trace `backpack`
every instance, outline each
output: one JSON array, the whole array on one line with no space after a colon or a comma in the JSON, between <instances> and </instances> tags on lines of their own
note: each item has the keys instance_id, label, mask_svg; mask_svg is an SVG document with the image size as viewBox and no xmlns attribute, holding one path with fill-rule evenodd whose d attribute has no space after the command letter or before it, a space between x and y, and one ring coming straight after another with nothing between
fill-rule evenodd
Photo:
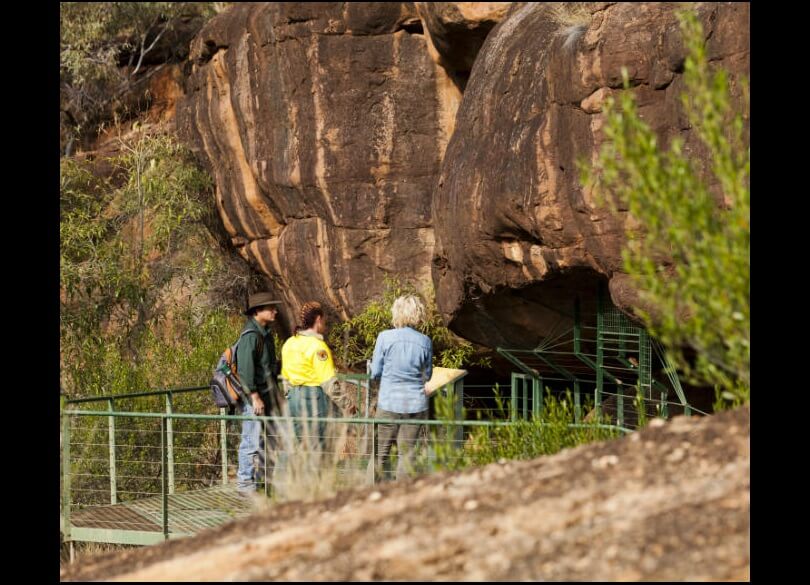
<instances>
[{"instance_id":1,"label":"backpack","mask_svg":"<svg viewBox=\"0 0 810 585\"><path fill-rule=\"evenodd\" d=\"M251 332L256 332L251 329L246 329L240 335L236 342L225 350L220 357L214 370L210 385L212 396L217 407L228 409L228 413L232 415L241 398L249 402L243 390L242 386L239 380L236 358L236 353L239 342L244 335ZM259 334L259 356L263 350L263 339Z\"/></svg>"}]
</instances>

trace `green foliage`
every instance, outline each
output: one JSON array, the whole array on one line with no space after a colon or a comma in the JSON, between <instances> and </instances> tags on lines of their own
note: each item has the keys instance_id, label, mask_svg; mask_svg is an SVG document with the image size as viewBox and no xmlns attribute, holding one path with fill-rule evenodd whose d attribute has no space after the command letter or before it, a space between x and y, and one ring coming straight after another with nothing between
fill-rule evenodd
<instances>
[{"instance_id":1,"label":"green foliage","mask_svg":"<svg viewBox=\"0 0 810 585\"><path fill-rule=\"evenodd\" d=\"M76 335L68 337L70 360L63 360L62 373L68 394L86 396L138 392L150 389L182 386L205 385L210 377L212 368L223 349L232 343L241 326L242 318L223 308L202 310L189 303L175 307L171 320L158 327L149 327L138 339L134 349L139 359L133 359L126 337L120 333L101 333L86 335L83 339Z\"/></svg>"},{"instance_id":2,"label":"green foliage","mask_svg":"<svg viewBox=\"0 0 810 585\"><path fill-rule=\"evenodd\" d=\"M233 343L244 319L223 308L215 308L201 313L191 305L179 307L173 316L172 327L163 327L161 332L150 329L144 339L144 359L139 369L146 388L164 388L179 385L206 385L210 378L212 365L216 362L224 348Z\"/></svg>"},{"instance_id":3,"label":"green foliage","mask_svg":"<svg viewBox=\"0 0 810 585\"><path fill-rule=\"evenodd\" d=\"M123 144L124 153L110 161L123 173L125 180L120 187L94 176L89 164L65 158L61 161L60 238L61 284L64 291L62 310L63 324L80 328L82 333L94 332L124 304L130 305L119 317L122 322L130 321L133 310L144 305L157 284L163 284L182 270L202 271L201 261L196 258L184 266L174 266L148 261L174 249L177 242L200 228L200 221L206 210L203 195L211 189L211 179L196 167L189 152L168 136L138 133L137 137Z\"/></svg>"},{"instance_id":4,"label":"green foliage","mask_svg":"<svg viewBox=\"0 0 810 585\"><path fill-rule=\"evenodd\" d=\"M181 21L190 17L210 18L216 11L215 3L85 2L63 2L60 6L60 65L61 109L67 114L68 122L63 129L75 136L93 129L101 121L122 110L122 96L133 89L136 82L149 77L140 75L144 57L157 46L159 41Z\"/></svg>"},{"instance_id":5,"label":"green foliage","mask_svg":"<svg viewBox=\"0 0 810 585\"><path fill-rule=\"evenodd\" d=\"M416 467L431 468L435 470L452 470L461 469L472 464L465 455L456 439L460 426L451 424L446 424L441 427L430 427L429 432L433 453L428 465L424 454ZM460 417L455 413L457 398L451 385L447 391L441 389L437 391L433 400L435 419L448 422L466 419L466 412L462 407Z\"/></svg>"},{"instance_id":6,"label":"green foliage","mask_svg":"<svg viewBox=\"0 0 810 585\"><path fill-rule=\"evenodd\" d=\"M116 393L201 380L228 341L216 334L229 328L222 313L193 310L191 300L175 299L174 306L167 307L160 300L166 286L199 278L204 288L217 264L206 254L190 254L184 251L205 236L202 218L208 211L204 196L211 191L211 179L194 165L189 152L167 136L137 132L135 137L122 143L122 154L110 161L118 170L116 180L98 178L92 173L90 164L63 158L61 165L61 326L63 385L70 394ZM146 372L172 372L173 380L156 377ZM163 323L167 312L173 312L173 323ZM155 359L174 359L174 364L151 362ZM157 334L161 325L166 332Z\"/></svg>"},{"instance_id":7,"label":"green foliage","mask_svg":"<svg viewBox=\"0 0 810 585\"><path fill-rule=\"evenodd\" d=\"M734 409L741 406L747 402L749 397L745 388L735 392L731 392L726 390L722 390L719 386L715 386L715 400L712 407L713 412L717 412Z\"/></svg>"},{"instance_id":8,"label":"green foliage","mask_svg":"<svg viewBox=\"0 0 810 585\"><path fill-rule=\"evenodd\" d=\"M346 368L362 366L372 356L377 336L383 331L391 328L391 307L398 296L409 294L420 294L414 286L386 276L384 290L381 297L373 300L358 314L349 320L332 327L329 336L329 345L335 349L334 356L340 366ZM427 320L417 329L432 339L434 354L434 365L451 368L459 368L465 365L481 365L486 367L490 365L488 357L475 359L475 348L469 343L457 337L444 326L432 296L428 296L426 304Z\"/></svg>"},{"instance_id":9,"label":"green foliage","mask_svg":"<svg viewBox=\"0 0 810 585\"><path fill-rule=\"evenodd\" d=\"M148 135L136 129L134 136L121 142L121 155L105 161L117 169L107 180L93 174L93 164L65 158L61 163L61 310L60 317L62 386L68 397L126 394L154 389L206 384L220 352L234 341L243 317L204 299L221 268L221 258L199 248L215 245L202 222L210 211L210 179L196 167L189 152L166 135ZM116 431L117 459L127 462L126 472L118 479L119 498L160 492L159 429L154 419L119 419ZM70 440L77 455L72 500L79 505L110 503L106 421L101 419L76 418ZM175 458L178 489L191 481L212 481L219 472L219 441L211 424L204 421L175 421ZM207 391L174 395L174 412L214 413L213 404ZM162 397L117 399L117 410L160 412L166 408ZM107 409L104 402L87 404L84 409Z\"/></svg>"},{"instance_id":10,"label":"green foliage","mask_svg":"<svg viewBox=\"0 0 810 585\"><path fill-rule=\"evenodd\" d=\"M710 74L702 29L693 11L678 13L688 51L684 73L685 91L682 100L687 117L708 156L708 169L692 156L680 138L675 137L664 151L655 133L641 120L625 74L625 89L616 101L611 98L606 103L604 132L607 139L592 170L581 164L584 182L593 187L603 200L625 210L641 225L641 231L628 233L629 242L624 252L625 271L632 276L646 310L639 311L647 326L663 342L671 358L693 383L719 387L724 391L747 400L750 390L750 151L745 138L744 120L747 115L747 84L743 84L745 101L742 114L734 112L726 75L722 68Z\"/></svg>"},{"instance_id":11,"label":"green foliage","mask_svg":"<svg viewBox=\"0 0 810 585\"><path fill-rule=\"evenodd\" d=\"M221 352L236 339L243 318L219 303L222 276L236 278L225 259L212 250L217 245L204 224L212 212L211 179L197 168L189 152L166 135L148 135L136 127L133 136L121 141L119 157L90 163L64 158L61 163L61 384L68 397L128 394L161 388L205 385ZM118 419L116 429L116 457L127 464L118 479L118 497L123 500L161 491L160 426L151 419ZM77 506L110 503L107 419L83 417L74 419L71 437L75 457L72 499ZM174 420L175 481L179 491L218 481L221 470L218 425L205 421ZM207 391L173 394L173 411L214 414L216 410ZM167 406L161 397L117 398L116 410L162 412ZM109 178L101 178L92 172L97 163L116 169ZM106 402L85 404L82 409L107 409Z\"/></svg>"},{"instance_id":12,"label":"green foliage","mask_svg":"<svg viewBox=\"0 0 810 585\"><path fill-rule=\"evenodd\" d=\"M592 421L575 424L575 409L571 393L567 392L561 400L548 393L545 398L541 415L527 420L521 419L504 426L472 428L464 444L460 446L451 440L454 427L450 426L432 431L432 442L435 454L433 465L436 469L453 470L484 465L502 460L523 460L556 453L566 448L617 437L621 433L617 429L605 426L609 421L597 416ZM453 397L437 396L435 404L438 420L453 420ZM497 385L494 389L497 410L488 417L493 420L509 418ZM585 404L586 410L590 410L591 404Z\"/></svg>"}]
</instances>

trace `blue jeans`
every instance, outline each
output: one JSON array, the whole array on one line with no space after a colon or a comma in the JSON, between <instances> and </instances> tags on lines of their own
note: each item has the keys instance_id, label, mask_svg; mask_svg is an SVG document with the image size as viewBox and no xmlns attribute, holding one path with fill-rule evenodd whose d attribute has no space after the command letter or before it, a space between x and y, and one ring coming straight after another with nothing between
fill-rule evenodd
<instances>
[{"instance_id":1,"label":"blue jeans","mask_svg":"<svg viewBox=\"0 0 810 585\"><path fill-rule=\"evenodd\" d=\"M241 492L252 492L256 490L259 483L264 483L265 471L265 442L269 440L268 450L272 447L273 439L272 429L267 429L261 420L254 421L242 421L242 432L240 445L238 451L237 489ZM246 405L244 400L240 403L242 407L240 414L247 416L253 415L252 401L248 400ZM265 405L265 414L271 414L271 407L268 393L259 393ZM267 469L267 476L269 479L271 470Z\"/></svg>"}]
</instances>

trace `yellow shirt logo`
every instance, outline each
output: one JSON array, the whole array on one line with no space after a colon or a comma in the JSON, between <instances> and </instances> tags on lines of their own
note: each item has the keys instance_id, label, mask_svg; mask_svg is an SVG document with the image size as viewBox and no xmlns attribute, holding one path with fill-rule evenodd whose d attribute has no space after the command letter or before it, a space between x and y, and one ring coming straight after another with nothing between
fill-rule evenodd
<instances>
[{"instance_id":1,"label":"yellow shirt logo","mask_svg":"<svg viewBox=\"0 0 810 585\"><path fill-rule=\"evenodd\" d=\"M281 352L282 377L292 385L318 386L336 375L331 352L325 342L319 337L301 334L296 334L284 342Z\"/></svg>"}]
</instances>

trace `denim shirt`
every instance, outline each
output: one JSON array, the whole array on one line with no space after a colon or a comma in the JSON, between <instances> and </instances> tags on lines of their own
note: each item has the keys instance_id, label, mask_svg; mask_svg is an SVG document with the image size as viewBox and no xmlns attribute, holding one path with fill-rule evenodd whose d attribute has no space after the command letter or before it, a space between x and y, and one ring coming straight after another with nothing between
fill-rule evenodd
<instances>
[{"instance_id":1,"label":"denim shirt","mask_svg":"<svg viewBox=\"0 0 810 585\"><path fill-rule=\"evenodd\" d=\"M401 413L417 413L428 409L428 402L424 390L424 385L432 377L432 343L430 338L408 327L385 330L380 333L376 341L371 367L371 378L381 378L378 403L379 408L390 412Z\"/></svg>"}]
</instances>

